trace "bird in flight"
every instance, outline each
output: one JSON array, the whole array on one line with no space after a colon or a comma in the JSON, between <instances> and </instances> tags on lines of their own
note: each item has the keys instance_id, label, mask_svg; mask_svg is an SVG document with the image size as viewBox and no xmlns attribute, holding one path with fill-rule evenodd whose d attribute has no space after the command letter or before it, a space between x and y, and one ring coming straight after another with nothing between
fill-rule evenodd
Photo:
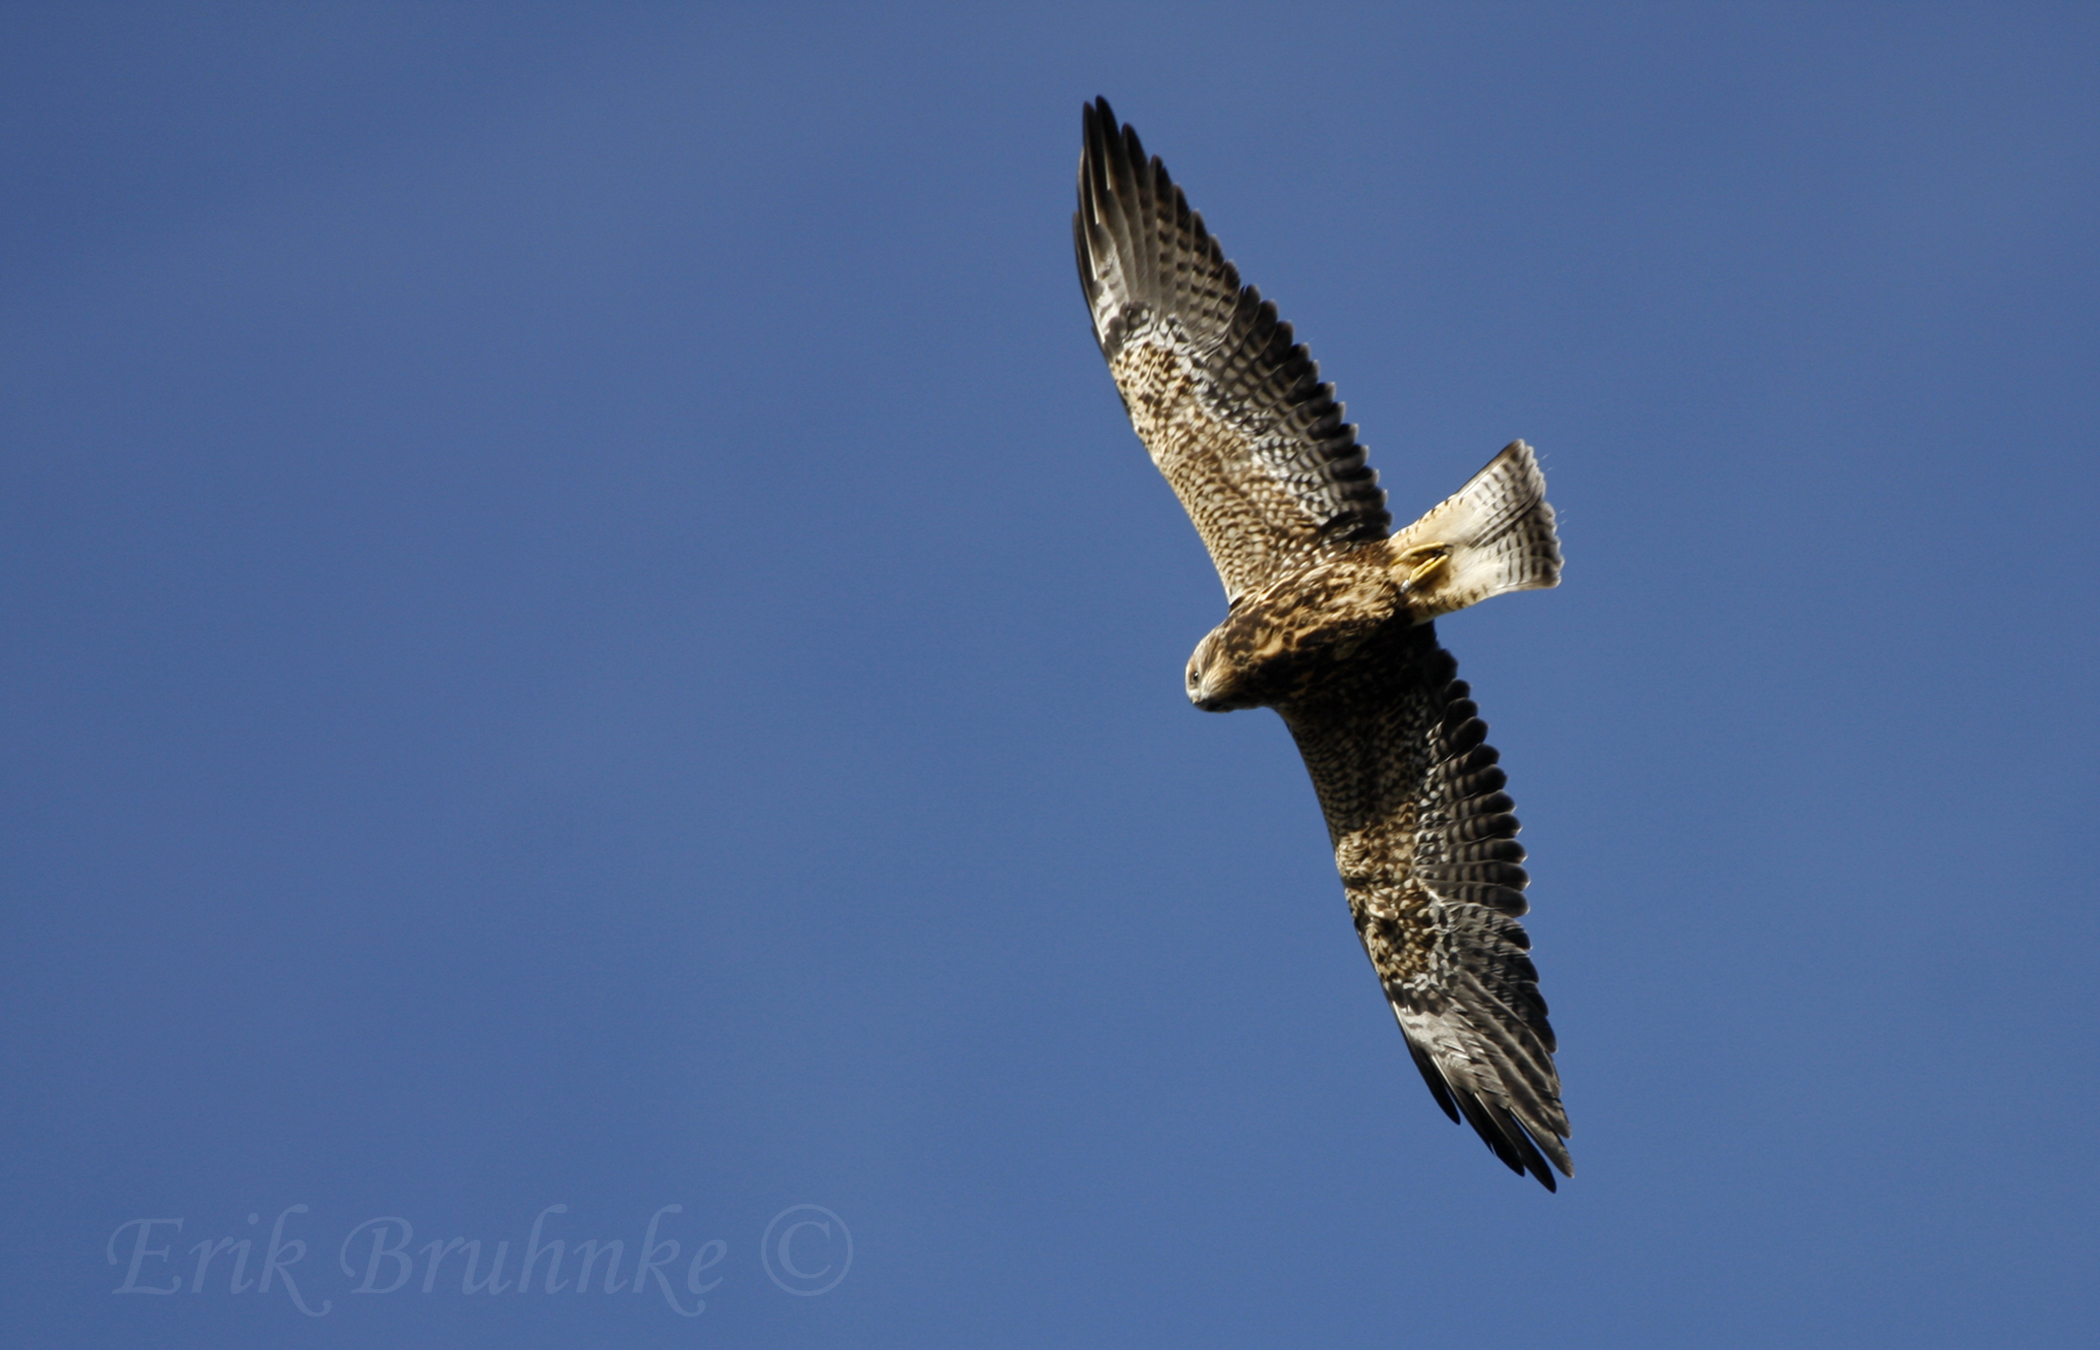
<instances>
[{"instance_id":1,"label":"bird in flight","mask_svg":"<svg viewBox=\"0 0 2100 1350\"><path fill-rule=\"evenodd\" d=\"M1552 1165L1572 1176L1552 1031L1522 925L1527 878L1504 773L1453 658L1438 644L1433 619L1505 592L1556 586L1562 562L1541 469L1524 441L1511 443L1454 495L1398 533L1353 427L1289 324L1238 273L1162 165L1102 99L1085 108L1073 240L1095 335L1136 432L1195 524L1228 593L1228 616L1198 644L1185 672L1190 701L1208 712L1273 706L1288 725L1313 780L1356 929L1420 1073L1447 1116L1468 1122L1503 1163L1555 1190Z\"/></svg>"}]
</instances>

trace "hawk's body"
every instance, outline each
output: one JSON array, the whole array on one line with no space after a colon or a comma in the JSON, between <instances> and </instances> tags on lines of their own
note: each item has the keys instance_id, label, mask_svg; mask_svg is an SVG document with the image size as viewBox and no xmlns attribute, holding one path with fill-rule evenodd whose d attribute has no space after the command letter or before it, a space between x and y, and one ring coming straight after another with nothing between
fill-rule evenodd
<instances>
[{"instance_id":1,"label":"hawk's body","mask_svg":"<svg viewBox=\"0 0 2100 1350\"><path fill-rule=\"evenodd\" d=\"M1503 774L1453 659L1438 646L1431 619L1505 591L1555 585L1561 562L1542 477L1528 447L1514 442L1453 497L1394 537L1383 491L1308 352L1230 264L1166 172L1102 101L1087 109L1074 242L1095 331L1135 429L1195 523L1232 602L1228 617L1198 646L1187 671L1190 699L1206 710L1274 706L1291 729L1317 790L1357 929L1424 1079L1452 1119L1465 1118L1505 1163L1554 1187L1547 1160L1571 1175L1551 1031L1523 929L1525 872Z\"/></svg>"}]
</instances>

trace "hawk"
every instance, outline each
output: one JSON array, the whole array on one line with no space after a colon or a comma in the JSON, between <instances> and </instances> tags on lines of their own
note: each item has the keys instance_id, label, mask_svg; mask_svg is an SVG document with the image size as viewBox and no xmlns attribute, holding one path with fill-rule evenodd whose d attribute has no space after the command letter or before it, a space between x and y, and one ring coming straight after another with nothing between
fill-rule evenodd
<instances>
[{"instance_id":1,"label":"hawk","mask_svg":"<svg viewBox=\"0 0 2100 1350\"><path fill-rule=\"evenodd\" d=\"M1453 658L1439 645L1432 620L1498 594L1557 585L1562 562L1540 466L1524 441L1510 443L1459 491L1396 535L1379 483L1330 385L1274 307L1240 277L1163 165L1102 99L1085 108L1074 234L1078 268L1095 335L1136 432L1192 519L1226 588L1228 615L1198 644L1185 672L1188 698L1203 711L1274 707L1293 735L1318 795L1353 921L1414 1061L1439 1105L1454 1122L1464 1119L1507 1166L1555 1190L1552 1166L1573 1175L1551 1030L1524 928L1526 874L1505 776Z\"/></svg>"}]
</instances>

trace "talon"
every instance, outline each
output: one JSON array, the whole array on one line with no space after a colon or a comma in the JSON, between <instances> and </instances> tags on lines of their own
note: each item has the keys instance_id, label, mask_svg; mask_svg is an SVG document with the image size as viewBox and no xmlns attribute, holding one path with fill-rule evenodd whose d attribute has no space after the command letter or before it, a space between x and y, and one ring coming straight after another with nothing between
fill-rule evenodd
<instances>
[{"instance_id":1,"label":"talon","mask_svg":"<svg viewBox=\"0 0 2100 1350\"><path fill-rule=\"evenodd\" d=\"M1412 568L1404 583L1411 587L1418 584L1433 575L1449 562L1450 548L1442 544L1429 544L1410 548L1398 556L1397 565Z\"/></svg>"}]
</instances>

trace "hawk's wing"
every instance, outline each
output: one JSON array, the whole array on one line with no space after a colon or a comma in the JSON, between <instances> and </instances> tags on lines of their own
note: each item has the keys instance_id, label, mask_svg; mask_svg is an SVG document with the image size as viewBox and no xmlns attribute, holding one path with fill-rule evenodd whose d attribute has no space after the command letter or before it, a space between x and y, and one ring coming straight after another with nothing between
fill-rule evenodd
<instances>
[{"instance_id":1,"label":"hawk's wing","mask_svg":"<svg viewBox=\"0 0 2100 1350\"><path fill-rule=\"evenodd\" d=\"M1355 923L1414 1058L1437 1101L1454 1121L1464 1117L1505 1164L1555 1187L1546 1159L1573 1175L1564 1139L1569 1132L1552 1055L1556 1044L1518 917L1526 912L1524 856L1503 773L1453 661L1427 624L1390 635L1391 649L1344 663L1305 701L1281 709L1314 779Z\"/></svg>"},{"instance_id":2,"label":"hawk's wing","mask_svg":"<svg viewBox=\"0 0 2100 1350\"><path fill-rule=\"evenodd\" d=\"M1317 365L1255 288L1241 285L1237 273L1157 158L1147 160L1135 130L1118 125L1105 98L1086 108L1074 236L1079 269L1096 335L1136 430L1197 526L1231 599L1305 563L1322 547L1385 537L1391 522L1381 491L1330 384L1319 383Z\"/></svg>"}]
</instances>

